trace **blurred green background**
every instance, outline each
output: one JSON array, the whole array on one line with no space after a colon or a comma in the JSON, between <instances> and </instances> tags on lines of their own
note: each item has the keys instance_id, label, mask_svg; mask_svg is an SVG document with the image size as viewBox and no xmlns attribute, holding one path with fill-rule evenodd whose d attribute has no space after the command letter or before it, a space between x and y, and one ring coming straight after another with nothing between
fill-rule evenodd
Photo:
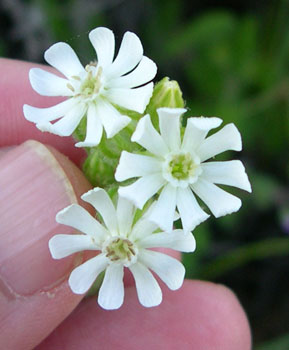
<instances>
[{"instance_id":1,"label":"blurred green background","mask_svg":"<svg viewBox=\"0 0 289 350\"><path fill-rule=\"evenodd\" d=\"M197 250L194 254L184 255L188 278L205 279L225 284L235 291L247 312L251 324L255 350L289 350L289 192L288 185L289 161L289 0L267 1L263 0L225 1L198 0L194 1L174 0L26 0L0 0L0 56L43 62L43 51L56 41L65 41L75 49L84 64L95 58L87 36L89 31L98 26L107 26L114 31L119 43L124 32L130 30L140 35L147 56L153 59L159 67L157 79L167 76L178 81L182 89L190 115L220 116L225 123L234 122L240 130L243 138L244 150L239 154L225 154L226 159L239 157L245 164L253 187L253 194L249 195L237 190L231 190L243 199L243 208L237 213L217 220L212 218L202 224L194 231L197 241Z\"/></svg>"}]
</instances>

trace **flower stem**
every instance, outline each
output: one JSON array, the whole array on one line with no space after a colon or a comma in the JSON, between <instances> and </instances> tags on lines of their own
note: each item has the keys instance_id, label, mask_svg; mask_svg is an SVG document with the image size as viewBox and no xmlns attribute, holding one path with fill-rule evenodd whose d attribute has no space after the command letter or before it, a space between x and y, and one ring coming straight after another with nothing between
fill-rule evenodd
<instances>
[{"instance_id":1,"label":"flower stem","mask_svg":"<svg viewBox=\"0 0 289 350\"><path fill-rule=\"evenodd\" d=\"M266 258L278 256L289 255L289 238L273 238L272 239L268 239L246 245L231 251L215 259L206 265L205 265L200 274L200 278L213 280L229 272L234 269L246 264L252 261L259 260Z\"/></svg>"}]
</instances>

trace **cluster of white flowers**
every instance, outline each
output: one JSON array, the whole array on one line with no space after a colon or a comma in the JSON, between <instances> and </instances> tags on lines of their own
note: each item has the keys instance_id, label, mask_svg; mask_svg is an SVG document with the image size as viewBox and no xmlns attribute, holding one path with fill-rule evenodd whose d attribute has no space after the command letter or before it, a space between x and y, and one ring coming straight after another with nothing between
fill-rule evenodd
<instances>
[{"instance_id":1,"label":"cluster of white flowers","mask_svg":"<svg viewBox=\"0 0 289 350\"><path fill-rule=\"evenodd\" d=\"M157 306L163 300L160 288L150 269L171 289L175 290L181 287L185 273L183 265L174 258L149 248L165 247L184 252L194 252L195 241L191 231L210 216L201 207L195 196L195 193L215 216L219 217L239 210L242 200L215 185L229 185L251 192L251 187L243 165L239 160L227 161L206 161L216 155L228 150L240 151L242 147L241 136L234 124L229 124L211 136L207 136L211 129L219 127L223 120L215 117L188 117L186 128L181 127L181 117L187 109L165 107L157 109L159 132L153 125L149 114L143 115L153 93L153 80L157 70L154 62L143 55L143 49L139 39L134 33L125 33L118 54L114 60L115 42L113 32L106 28L96 28L88 35L97 55L97 61L90 63L84 68L70 46L64 43L57 43L45 52L45 60L62 73L64 78L38 68L30 69L30 83L38 93L48 96L65 96L69 98L55 106L48 108L40 108L24 105L25 118L35 123L40 130L54 133L61 136L69 136L76 130L82 118L86 118L86 137L76 147L95 147L102 141L104 127L107 139L112 138L130 123L131 118L121 112L125 109L141 114L130 141L139 145L132 152L122 151L115 173L116 182L131 180L130 184L119 187L116 207L105 190L97 187L80 197L92 205L101 216L102 224L79 205L74 204L62 210L56 217L57 222L70 226L84 234L58 235L51 238L48 245L53 258L59 259L84 250L96 250L98 254L73 270L68 281L73 292L77 294L87 293L99 274L105 271L98 297L99 304L106 309L116 309L122 305L124 297L124 266L130 270L134 278L140 303L145 307ZM173 230L173 224L177 218L181 219L183 229ZM150 206L144 210L144 206L150 200Z\"/></svg>"}]
</instances>

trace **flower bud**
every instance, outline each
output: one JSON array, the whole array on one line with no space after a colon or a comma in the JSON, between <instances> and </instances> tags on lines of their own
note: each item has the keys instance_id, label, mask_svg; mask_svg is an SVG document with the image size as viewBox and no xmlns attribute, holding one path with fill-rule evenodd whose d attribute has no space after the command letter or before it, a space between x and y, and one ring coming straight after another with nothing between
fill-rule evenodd
<instances>
[{"instance_id":1,"label":"flower bud","mask_svg":"<svg viewBox=\"0 0 289 350\"><path fill-rule=\"evenodd\" d=\"M182 96L182 92L177 81L173 80L168 80L170 78L166 77L156 84L154 88L152 97L146 109L146 113L150 114L152 122L156 129L158 129L158 120L157 109L162 107L179 108L183 108L185 104Z\"/></svg>"}]
</instances>

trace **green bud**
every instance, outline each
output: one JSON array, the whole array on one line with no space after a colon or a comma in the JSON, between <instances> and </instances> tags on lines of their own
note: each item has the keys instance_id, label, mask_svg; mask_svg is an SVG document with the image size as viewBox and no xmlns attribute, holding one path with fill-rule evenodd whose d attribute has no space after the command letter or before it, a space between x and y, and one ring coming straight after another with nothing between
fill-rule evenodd
<instances>
[{"instance_id":1,"label":"green bud","mask_svg":"<svg viewBox=\"0 0 289 350\"><path fill-rule=\"evenodd\" d=\"M138 144L131 142L131 136L135 128L136 121L132 120L131 123L112 138L108 139L107 138L104 131L102 139L99 145L95 147L85 148L88 154L83 166L83 170L86 176L92 185L101 187L107 190L111 188L116 182L114 176L119 160L122 151L126 150L128 152L137 152L142 148ZM78 130L78 136L80 133L80 127Z\"/></svg>"},{"instance_id":2,"label":"green bud","mask_svg":"<svg viewBox=\"0 0 289 350\"><path fill-rule=\"evenodd\" d=\"M130 141L132 134L134 131L138 121L143 115L135 112L126 110L118 106L114 106L119 110L119 112L130 117L131 121L127 127L123 129L112 138L108 139L103 129L103 135L99 145L91 148L86 148L87 157L83 165L83 171L87 178L93 186L98 186L106 189L107 190L116 183L114 176L115 171L118 164L121 153L124 150L131 152L137 151L142 147ZM87 120L86 116L80 122L73 135L77 141L82 141L85 139L87 126Z\"/></svg>"},{"instance_id":3,"label":"green bud","mask_svg":"<svg viewBox=\"0 0 289 350\"><path fill-rule=\"evenodd\" d=\"M117 166L120 155L120 151L110 142L108 144L107 140L103 137L102 142L98 146L87 149L88 155L83 165L83 170L86 176L92 185L101 187L105 189L115 183L114 174L115 170Z\"/></svg>"},{"instance_id":4,"label":"green bud","mask_svg":"<svg viewBox=\"0 0 289 350\"><path fill-rule=\"evenodd\" d=\"M171 80L167 77L166 77L156 84L154 88L152 97L146 109L146 114L150 114L152 122L155 128L159 130L158 120L158 116L156 110L161 107L180 108L184 108L185 103L182 97L182 92L177 81Z\"/></svg>"}]
</instances>

